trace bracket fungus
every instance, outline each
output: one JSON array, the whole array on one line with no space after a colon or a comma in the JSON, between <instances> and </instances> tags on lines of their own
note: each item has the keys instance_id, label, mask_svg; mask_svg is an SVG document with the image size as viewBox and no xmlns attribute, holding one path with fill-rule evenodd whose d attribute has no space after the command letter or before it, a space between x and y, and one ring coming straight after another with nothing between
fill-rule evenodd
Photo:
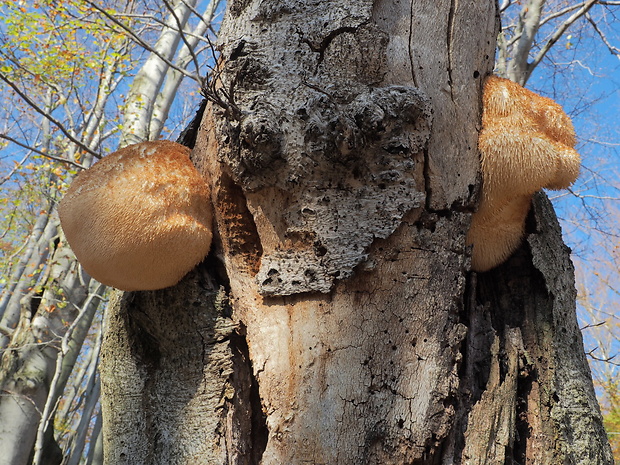
<instances>
[{"instance_id":1,"label":"bracket fungus","mask_svg":"<svg viewBox=\"0 0 620 465\"><path fill-rule=\"evenodd\" d=\"M160 289L174 285L208 254L212 238L212 211L209 187L188 158L191 149L170 141L142 142L123 148L106 157L76 177L58 208L62 227L69 244L86 272L101 283L127 291Z\"/></svg>"},{"instance_id":2,"label":"bracket fungus","mask_svg":"<svg viewBox=\"0 0 620 465\"><path fill-rule=\"evenodd\" d=\"M525 222L533 194L543 188L558 190L568 188L579 175L580 155L574 150L575 136L572 122L559 105L552 100L538 95L507 79L491 76L486 80L483 95L482 130L480 134L478 144L481 155L482 193L478 210L473 216L466 243L473 246L472 257L472 270L477 271L486 271L504 262L519 246L525 233Z\"/></svg>"}]
</instances>

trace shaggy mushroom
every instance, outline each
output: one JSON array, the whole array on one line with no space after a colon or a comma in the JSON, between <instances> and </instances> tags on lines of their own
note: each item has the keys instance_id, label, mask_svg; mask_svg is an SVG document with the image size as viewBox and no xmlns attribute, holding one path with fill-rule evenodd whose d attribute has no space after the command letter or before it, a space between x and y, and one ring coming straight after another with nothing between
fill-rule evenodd
<instances>
[{"instance_id":1,"label":"shaggy mushroom","mask_svg":"<svg viewBox=\"0 0 620 465\"><path fill-rule=\"evenodd\" d=\"M127 291L161 289L175 284L208 254L212 238L212 212L209 188L190 160L188 148L170 141L140 143L126 147L106 157L76 177L58 208L62 227L69 244L86 272L101 283Z\"/></svg>"},{"instance_id":2,"label":"shaggy mushroom","mask_svg":"<svg viewBox=\"0 0 620 465\"><path fill-rule=\"evenodd\" d=\"M482 130L480 134L478 144L481 155L482 183L482 194L478 211L473 215L471 227L467 235L466 244L473 245L472 258L472 269L476 271L486 271L505 261L519 246L524 235L524 225L533 194L543 188L558 190L569 187L579 175L580 156L573 148L575 144L575 135L572 122L559 105L552 100L538 95L507 79L491 76L486 80L483 95Z\"/></svg>"}]
</instances>

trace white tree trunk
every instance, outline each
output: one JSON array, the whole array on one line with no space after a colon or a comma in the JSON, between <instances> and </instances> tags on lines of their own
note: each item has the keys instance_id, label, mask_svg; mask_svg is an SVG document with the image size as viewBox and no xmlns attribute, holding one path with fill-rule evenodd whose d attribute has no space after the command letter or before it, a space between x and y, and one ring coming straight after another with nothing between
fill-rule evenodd
<instances>
[{"instance_id":1,"label":"white tree trunk","mask_svg":"<svg viewBox=\"0 0 620 465\"><path fill-rule=\"evenodd\" d=\"M529 76L531 71L528 58L535 38L538 31L542 10L547 0L529 0L521 9L520 19L517 34L520 35L515 50L513 60L511 60L506 77L524 86Z\"/></svg>"},{"instance_id":2,"label":"white tree trunk","mask_svg":"<svg viewBox=\"0 0 620 465\"><path fill-rule=\"evenodd\" d=\"M0 465L10 465L60 463L60 452L52 434L54 413L72 366L64 366L61 373L56 372L59 351L63 345L82 344L89 325L74 333L69 341L63 339L68 328L82 310L90 321L102 297L89 288L90 277L83 273L59 230L59 223L55 210L55 202L50 202L47 211L42 213L28 241L23 255L13 273L11 286L3 290L0 300L1 330L0 347L5 349L0 368L0 386L5 394L0 399ZM123 129L125 135L133 131L147 133L152 104L156 99L164 76L168 67L158 56L148 61L134 85L128 99L141 109L138 115L125 115L129 122ZM94 150L98 146L104 110L112 91L118 83L115 79L117 63L109 63L104 69L96 102L85 117L84 128L66 128L67 132L80 135L82 143ZM166 28L156 46L157 52L172 60L177 49L181 34ZM71 461L80 459L79 449L88 430L88 416L76 427ZM180 2L176 12L184 25L195 2ZM86 394L90 403L84 414L89 415L88 408L93 409L98 397L98 383ZM63 362L70 363L78 357L71 347L65 347ZM172 98L161 101L161 111L167 114ZM142 112L144 102L152 102L146 115ZM176 27L176 21L172 17L168 20ZM88 157L85 164L89 164L93 158ZM152 84L153 77L159 84Z\"/></svg>"},{"instance_id":3,"label":"white tree trunk","mask_svg":"<svg viewBox=\"0 0 620 465\"><path fill-rule=\"evenodd\" d=\"M64 339L71 324L81 312L89 322L99 303L100 295L89 291L90 277L83 273L68 245L61 237L58 218L55 209L55 201L50 200L46 211L42 212L28 240L23 254L12 275L12 285L3 290L0 300L1 325L4 330L0 342L0 347L6 349L0 367L0 386L7 395L0 398L0 464L15 465L30 463L34 454L37 465L44 459L52 462L58 458L59 451L52 434L43 435L47 431L52 432L53 410L66 382L70 369L65 366L62 373L55 373L59 348L64 344L82 346L89 324L69 336L69 341ZM96 147L98 132L114 78L116 63L111 63L104 70L100 83L102 88L89 114L85 115L87 122L81 134L86 145L89 140L91 150ZM65 362L78 357L68 346ZM49 197L54 200L59 194L56 190ZM56 385L50 392L50 386L54 381ZM71 127L69 132L79 132Z\"/></svg>"},{"instance_id":4,"label":"white tree trunk","mask_svg":"<svg viewBox=\"0 0 620 465\"><path fill-rule=\"evenodd\" d=\"M167 19L163 30L151 53L134 78L131 88L128 94L124 115L124 122L120 147L148 140L153 140L154 135L149 133L150 125L156 101L169 68L169 64L162 58L172 62L176 53L183 31L178 31L177 19L183 28L188 20L192 9L196 4L196 0L178 0Z\"/></svg>"},{"instance_id":5,"label":"white tree trunk","mask_svg":"<svg viewBox=\"0 0 620 465\"><path fill-rule=\"evenodd\" d=\"M177 69L169 67L166 77L164 85L155 102L151 119L149 123L149 132L152 140L156 140L160 135L164 125L168 118L168 114L171 107L171 103L175 98L180 85L185 75ZM220 0L212 0L207 3L204 11L201 15L201 20L196 27L192 30L190 34L186 34L184 42L175 60L178 68L186 69L192 60L196 58L195 51L197 47L207 35L215 13L220 3ZM200 70L196 69L197 77ZM201 63L193 63L197 66Z\"/></svg>"}]
</instances>

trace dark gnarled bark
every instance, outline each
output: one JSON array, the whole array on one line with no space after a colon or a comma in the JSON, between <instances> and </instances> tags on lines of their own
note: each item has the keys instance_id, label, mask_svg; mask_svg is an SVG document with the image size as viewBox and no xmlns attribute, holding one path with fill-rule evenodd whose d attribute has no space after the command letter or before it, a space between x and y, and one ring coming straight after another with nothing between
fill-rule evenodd
<instances>
[{"instance_id":1,"label":"dark gnarled bark","mask_svg":"<svg viewBox=\"0 0 620 465\"><path fill-rule=\"evenodd\" d=\"M489 381L471 390L471 400L476 402L469 416L476 440L467 453L471 457L480 457L481 453L491 448L499 459L509 457L520 463L604 464L613 463L592 383L575 312L574 273L568 250L562 241L560 228L549 200L542 192L535 198L528 222L527 244L505 264L478 277L476 303L470 310L477 327L486 329L486 337L471 337L468 341L469 349L476 359L467 364L472 378L475 361L487 374L476 378ZM503 429L492 428L490 419L500 417L508 409L515 420L505 424ZM500 444L504 449L491 446Z\"/></svg>"}]
</instances>

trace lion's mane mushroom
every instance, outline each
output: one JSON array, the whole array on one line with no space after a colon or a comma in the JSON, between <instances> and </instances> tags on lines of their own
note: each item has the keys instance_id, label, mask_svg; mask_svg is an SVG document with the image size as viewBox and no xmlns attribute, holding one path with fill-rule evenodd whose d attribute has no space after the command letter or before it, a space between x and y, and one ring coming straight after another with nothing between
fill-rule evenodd
<instances>
[{"instance_id":1,"label":"lion's mane mushroom","mask_svg":"<svg viewBox=\"0 0 620 465\"><path fill-rule=\"evenodd\" d=\"M212 238L212 212L209 188L189 159L190 149L170 141L140 143L126 147L106 157L76 177L58 208L62 227L69 244L86 272L102 283L123 290L151 290L164 288L175 284L208 254Z\"/></svg>"},{"instance_id":2,"label":"lion's mane mushroom","mask_svg":"<svg viewBox=\"0 0 620 465\"><path fill-rule=\"evenodd\" d=\"M573 148L575 144L575 133L570 119L558 104L552 100L538 95L507 79L491 76L486 81L483 94L483 107L482 128L478 143L481 156L482 182L482 193L479 208L472 218L472 222L466 241L468 245L473 245L472 258L472 269L476 271L486 271L505 261L519 246L524 235L524 225L533 194L542 188L561 189L569 187L579 175L580 156Z\"/></svg>"}]
</instances>

